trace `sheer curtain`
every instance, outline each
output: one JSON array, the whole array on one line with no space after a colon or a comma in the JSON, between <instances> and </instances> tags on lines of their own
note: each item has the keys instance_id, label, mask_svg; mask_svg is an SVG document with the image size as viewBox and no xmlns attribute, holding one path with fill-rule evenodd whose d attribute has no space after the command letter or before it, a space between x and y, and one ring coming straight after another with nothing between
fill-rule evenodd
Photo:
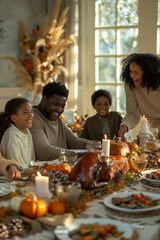
<instances>
[{"instance_id":1,"label":"sheer curtain","mask_svg":"<svg viewBox=\"0 0 160 240\"><path fill-rule=\"evenodd\" d=\"M77 77L78 71L78 54L77 39L76 39L78 35L78 1L76 0L61 0L59 15L60 16L63 11L66 7L70 7L67 16L67 20L64 27L65 31L64 33L65 35L66 40L70 34L73 34L77 43L74 45L69 45L64 53L64 64L68 71L68 76L65 77L63 73L58 77L58 81L59 81L67 86L69 90L69 97L67 103L67 109L76 109L78 89L78 81ZM52 9L54 4L56 0L48 0L48 12L50 15L50 10Z\"/></svg>"},{"instance_id":2,"label":"sheer curtain","mask_svg":"<svg viewBox=\"0 0 160 240\"><path fill-rule=\"evenodd\" d=\"M77 100L78 86L78 81L77 77L78 71L78 50L77 43L74 45L70 45L65 53L64 60L65 65L68 70L68 77L63 78L64 83L67 84L69 91L69 96L67 106L68 109L73 109L77 108L76 105L77 103L76 98ZM67 21L65 25L65 34L66 38L71 34L73 34L76 41L77 34L76 32L78 24L77 23L77 18L78 8L77 10L78 4L76 4L76 0L66 0L61 2L61 6L62 10L67 7L69 7L68 15Z\"/></svg>"}]
</instances>

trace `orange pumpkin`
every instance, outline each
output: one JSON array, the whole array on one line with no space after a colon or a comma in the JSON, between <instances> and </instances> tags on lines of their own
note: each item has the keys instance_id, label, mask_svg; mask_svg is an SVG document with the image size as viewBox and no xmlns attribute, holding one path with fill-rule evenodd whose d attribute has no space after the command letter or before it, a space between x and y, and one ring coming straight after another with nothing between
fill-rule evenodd
<instances>
[{"instance_id":1,"label":"orange pumpkin","mask_svg":"<svg viewBox=\"0 0 160 240\"><path fill-rule=\"evenodd\" d=\"M34 193L33 195L22 200L21 204L20 205L20 211L26 216L33 218L37 218L42 216L45 215L48 210L48 206L47 202L46 202L41 199L37 199L36 195Z\"/></svg>"},{"instance_id":2,"label":"orange pumpkin","mask_svg":"<svg viewBox=\"0 0 160 240\"><path fill-rule=\"evenodd\" d=\"M64 214L66 209L65 208L65 204L64 203L60 201L55 199L56 200L51 200L50 204L49 205L49 212L54 215L63 215Z\"/></svg>"},{"instance_id":3,"label":"orange pumpkin","mask_svg":"<svg viewBox=\"0 0 160 240\"><path fill-rule=\"evenodd\" d=\"M134 142L130 142L132 143L128 143L129 149L131 150L135 148L136 148L140 147Z\"/></svg>"},{"instance_id":4,"label":"orange pumpkin","mask_svg":"<svg viewBox=\"0 0 160 240\"><path fill-rule=\"evenodd\" d=\"M62 163L59 165L58 164L57 171L59 166L59 170L60 171L65 174L69 174L71 172L71 168L69 164L65 163Z\"/></svg>"},{"instance_id":5,"label":"orange pumpkin","mask_svg":"<svg viewBox=\"0 0 160 240\"><path fill-rule=\"evenodd\" d=\"M57 164L51 164L46 166L46 170L49 171L52 169L57 169L58 164L57 166Z\"/></svg>"},{"instance_id":6,"label":"orange pumpkin","mask_svg":"<svg viewBox=\"0 0 160 240\"><path fill-rule=\"evenodd\" d=\"M56 169L56 170L61 172L65 174L69 174L71 172L71 168L69 164L65 163L60 163L62 164L52 164L47 166L46 169L48 171L50 171L52 169Z\"/></svg>"},{"instance_id":7,"label":"orange pumpkin","mask_svg":"<svg viewBox=\"0 0 160 240\"><path fill-rule=\"evenodd\" d=\"M127 143L123 142L115 142L117 143L113 142L115 143L111 143L110 148L110 154L111 156L120 155L124 157L130 152L129 148Z\"/></svg>"}]
</instances>

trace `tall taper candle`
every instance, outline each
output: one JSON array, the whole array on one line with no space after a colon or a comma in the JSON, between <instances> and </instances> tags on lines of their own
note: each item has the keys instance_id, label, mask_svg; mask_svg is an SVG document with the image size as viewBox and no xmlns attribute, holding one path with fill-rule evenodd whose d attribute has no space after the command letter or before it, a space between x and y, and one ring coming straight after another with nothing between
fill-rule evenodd
<instances>
[{"instance_id":1,"label":"tall taper candle","mask_svg":"<svg viewBox=\"0 0 160 240\"><path fill-rule=\"evenodd\" d=\"M102 150L107 157L109 158L110 154L110 139L108 139L105 137L102 141Z\"/></svg>"}]
</instances>

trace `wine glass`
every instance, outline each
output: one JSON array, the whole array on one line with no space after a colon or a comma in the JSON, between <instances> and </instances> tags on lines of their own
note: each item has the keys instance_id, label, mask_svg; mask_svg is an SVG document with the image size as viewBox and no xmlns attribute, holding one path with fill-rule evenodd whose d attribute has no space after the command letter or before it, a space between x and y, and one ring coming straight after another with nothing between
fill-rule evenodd
<instances>
[{"instance_id":1,"label":"wine glass","mask_svg":"<svg viewBox=\"0 0 160 240\"><path fill-rule=\"evenodd\" d=\"M98 151L100 151L102 146L101 147L101 142L99 141L88 141L86 147L89 152Z\"/></svg>"},{"instance_id":2,"label":"wine glass","mask_svg":"<svg viewBox=\"0 0 160 240\"><path fill-rule=\"evenodd\" d=\"M157 139L158 133L158 128L151 128L149 129L151 134L154 139Z\"/></svg>"}]
</instances>

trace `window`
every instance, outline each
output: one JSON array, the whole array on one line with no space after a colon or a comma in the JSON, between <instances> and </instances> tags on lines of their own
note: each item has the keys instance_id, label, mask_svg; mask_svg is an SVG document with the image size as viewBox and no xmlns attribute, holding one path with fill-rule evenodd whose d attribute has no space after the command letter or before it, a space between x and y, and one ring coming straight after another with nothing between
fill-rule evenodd
<instances>
[{"instance_id":1,"label":"window","mask_svg":"<svg viewBox=\"0 0 160 240\"><path fill-rule=\"evenodd\" d=\"M81 102L77 106L81 105L81 113L90 115L95 113L91 105L91 95L95 89L103 88L107 89L111 92L113 100L112 110L120 111L122 115L125 114L125 103L126 103L123 83L120 78L121 68L121 60L126 56L134 52L149 52L160 55L160 0L91 0L83 1L79 0L80 26L80 56L79 60L80 64L79 69L79 91L78 95Z\"/></svg>"},{"instance_id":2,"label":"window","mask_svg":"<svg viewBox=\"0 0 160 240\"><path fill-rule=\"evenodd\" d=\"M111 0L96 0L95 3L95 89L103 88L109 90L113 97L113 103L111 109L120 111L121 113L125 113L125 96L124 91L123 84L120 79L120 64L123 57L134 52L137 52L138 36L138 0Z\"/></svg>"}]
</instances>

